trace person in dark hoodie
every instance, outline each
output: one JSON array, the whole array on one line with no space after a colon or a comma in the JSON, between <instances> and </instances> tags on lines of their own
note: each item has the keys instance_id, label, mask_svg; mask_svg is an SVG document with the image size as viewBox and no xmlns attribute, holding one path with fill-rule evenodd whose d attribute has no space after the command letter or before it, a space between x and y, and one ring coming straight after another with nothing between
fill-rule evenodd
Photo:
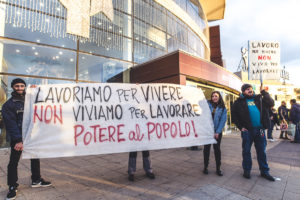
<instances>
[{"instance_id":1,"label":"person in dark hoodie","mask_svg":"<svg viewBox=\"0 0 300 200\"><path fill-rule=\"evenodd\" d=\"M2 110L3 119L7 134L7 141L10 141L11 151L10 158L8 166L7 179L7 183L9 187L9 191L7 195L7 200L16 198L16 194L19 184L17 183L18 177L17 169L21 154L23 149L22 134L22 127L24 106L25 96L25 91L26 85L25 81L19 78L15 78L11 83L11 86L13 90L11 98L3 105ZM40 159L31 159L31 167L32 177L31 175L32 182L31 187L46 187L51 185L51 183L41 178L40 171Z\"/></svg>"},{"instance_id":2,"label":"person in dark hoodie","mask_svg":"<svg viewBox=\"0 0 300 200\"><path fill-rule=\"evenodd\" d=\"M300 143L300 106L297 102L296 104L296 99L291 99L293 100L290 100L291 107L290 114L290 121L294 124L296 125L295 132L294 140L290 142L296 143Z\"/></svg>"},{"instance_id":3,"label":"person in dark hoodie","mask_svg":"<svg viewBox=\"0 0 300 200\"><path fill-rule=\"evenodd\" d=\"M265 129L269 128L270 124L269 113L269 109L274 106L274 101L266 91L261 87L261 94L257 95L256 96L250 84L244 84L241 89L242 93L238 99L234 103L232 107L232 120L235 125L241 130L242 144L242 153L243 159L242 164L244 172L243 174L244 178L248 179L252 178L250 174L252 168L251 147L253 142L254 142L257 154L257 159L259 166L260 172L262 177L270 181L275 181L275 178L269 174L269 167L267 162L266 149L266 142Z\"/></svg>"}]
</instances>

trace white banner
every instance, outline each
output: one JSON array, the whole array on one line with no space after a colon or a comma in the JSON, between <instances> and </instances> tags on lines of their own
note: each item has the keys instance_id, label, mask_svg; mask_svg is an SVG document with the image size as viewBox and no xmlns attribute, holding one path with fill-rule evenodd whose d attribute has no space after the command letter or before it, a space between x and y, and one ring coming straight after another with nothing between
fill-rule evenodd
<instances>
[{"instance_id":1,"label":"white banner","mask_svg":"<svg viewBox=\"0 0 300 200\"><path fill-rule=\"evenodd\" d=\"M268 80L280 80L280 43L275 41L249 41L249 80L261 80L259 79Z\"/></svg>"},{"instance_id":2,"label":"white banner","mask_svg":"<svg viewBox=\"0 0 300 200\"><path fill-rule=\"evenodd\" d=\"M92 84L70 84L40 85L35 88L27 88L23 124L23 139L24 147L23 158L48 158L115 153L136 151L182 147L215 143L213 123L210 110L201 89L171 84L118 84L112 83Z\"/></svg>"}]
</instances>

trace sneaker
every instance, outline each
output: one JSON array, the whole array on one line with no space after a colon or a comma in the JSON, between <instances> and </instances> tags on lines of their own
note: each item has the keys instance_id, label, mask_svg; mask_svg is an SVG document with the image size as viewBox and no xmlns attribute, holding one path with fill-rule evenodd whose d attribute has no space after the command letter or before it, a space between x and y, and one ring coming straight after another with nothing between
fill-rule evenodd
<instances>
[{"instance_id":1,"label":"sneaker","mask_svg":"<svg viewBox=\"0 0 300 200\"><path fill-rule=\"evenodd\" d=\"M16 198L17 188L14 186L10 186L9 189L9 191L7 195L6 200L12 200Z\"/></svg>"},{"instance_id":2,"label":"sneaker","mask_svg":"<svg viewBox=\"0 0 300 200\"><path fill-rule=\"evenodd\" d=\"M33 181L31 185L31 187L35 188L38 187L47 187L52 185L51 182L47 181L45 181L45 180L41 178L39 181Z\"/></svg>"},{"instance_id":3,"label":"sneaker","mask_svg":"<svg viewBox=\"0 0 300 200\"><path fill-rule=\"evenodd\" d=\"M244 171L243 176L244 178L249 179L251 178L250 172L248 171Z\"/></svg>"},{"instance_id":4,"label":"sneaker","mask_svg":"<svg viewBox=\"0 0 300 200\"><path fill-rule=\"evenodd\" d=\"M128 180L133 182L134 180L134 174L129 174L128 179Z\"/></svg>"},{"instance_id":5,"label":"sneaker","mask_svg":"<svg viewBox=\"0 0 300 200\"><path fill-rule=\"evenodd\" d=\"M269 174L267 173L268 174L264 173L261 173L261 176L266 179L270 181L275 181L275 178Z\"/></svg>"},{"instance_id":6,"label":"sneaker","mask_svg":"<svg viewBox=\"0 0 300 200\"><path fill-rule=\"evenodd\" d=\"M218 176L223 176L223 172L221 170L217 170L216 173Z\"/></svg>"},{"instance_id":7,"label":"sneaker","mask_svg":"<svg viewBox=\"0 0 300 200\"><path fill-rule=\"evenodd\" d=\"M203 171L203 173L207 175L209 173L207 168L204 168Z\"/></svg>"},{"instance_id":8,"label":"sneaker","mask_svg":"<svg viewBox=\"0 0 300 200\"><path fill-rule=\"evenodd\" d=\"M154 173L150 172L146 172L146 176L151 179L155 179L155 177Z\"/></svg>"}]
</instances>

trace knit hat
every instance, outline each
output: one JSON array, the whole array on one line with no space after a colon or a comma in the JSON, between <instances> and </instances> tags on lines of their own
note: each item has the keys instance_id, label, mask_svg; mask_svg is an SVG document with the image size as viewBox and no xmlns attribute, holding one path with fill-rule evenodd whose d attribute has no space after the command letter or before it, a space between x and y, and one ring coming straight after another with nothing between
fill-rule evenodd
<instances>
[{"instance_id":1,"label":"knit hat","mask_svg":"<svg viewBox=\"0 0 300 200\"><path fill-rule=\"evenodd\" d=\"M241 88L242 94L247 88L252 87L252 85L245 83L247 84L243 84Z\"/></svg>"},{"instance_id":2,"label":"knit hat","mask_svg":"<svg viewBox=\"0 0 300 200\"><path fill-rule=\"evenodd\" d=\"M15 78L17 79L12 80L11 85L12 89L14 85L18 83L23 83L26 87L26 84L24 80L19 78Z\"/></svg>"}]
</instances>

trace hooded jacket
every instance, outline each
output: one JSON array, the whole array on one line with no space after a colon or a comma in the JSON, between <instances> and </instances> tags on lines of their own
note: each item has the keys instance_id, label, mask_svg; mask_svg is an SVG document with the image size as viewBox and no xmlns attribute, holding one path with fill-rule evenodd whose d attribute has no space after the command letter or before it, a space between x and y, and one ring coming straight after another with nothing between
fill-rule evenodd
<instances>
[{"instance_id":1,"label":"hooded jacket","mask_svg":"<svg viewBox=\"0 0 300 200\"><path fill-rule=\"evenodd\" d=\"M248 130L252 130L252 126L248 106L246 101L246 97L241 94L241 95L234 103L231 110L232 118L233 123L241 130L242 128L246 128ZM269 128L270 124L269 111L270 108L274 106L274 100L270 97L269 93L262 89L261 94L257 95L254 94L252 98L254 98L254 102L257 108L259 109L261 118L261 123L264 129L265 129Z\"/></svg>"},{"instance_id":2,"label":"hooded jacket","mask_svg":"<svg viewBox=\"0 0 300 200\"><path fill-rule=\"evenodd\" d=\"M6 102L2 107L2 114L7 134L7 141L14 143L22 142L22 124L23 120L24 102L24 96L19 95L13 92L12 97L8 100Z\"/></svg>"}]
</instances>

